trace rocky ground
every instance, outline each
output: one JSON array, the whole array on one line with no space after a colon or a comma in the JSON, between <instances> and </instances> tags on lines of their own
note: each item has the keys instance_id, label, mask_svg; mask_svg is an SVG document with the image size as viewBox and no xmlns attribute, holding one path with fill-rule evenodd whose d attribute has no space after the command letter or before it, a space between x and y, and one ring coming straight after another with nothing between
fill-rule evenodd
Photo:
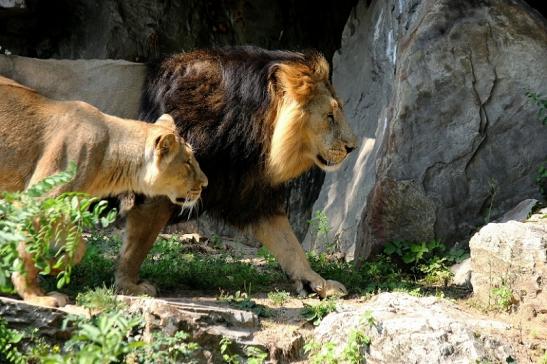
<instances>
[{"instance_id":1,"label":"rocky ground","mask_svg":"<svg viewBox=\"0 0 547 364\"><path fill-rule=\"evenodd\" d=\"M328 304L314 297L300 298L283 294L291 288L281 280L274 283L270 289L244 287L245 292L187 289L179 284L173 289L162 291L159 299L120 296L119 299L127 304L126 310L136 313L145 319L143 338L159 330L169 336L180 330L191 333L192 340L200 345L197 357L200 362L222 362L231 358L223 358L219 350L223 337L231 340L230 353L243 361L249 347L256 347L268 353L270 362L352 363L364 359L371 363L545 363L547 346L547 303L543 298L542 280L545 275L546 211L542 211L523 222L514 221L489 224L473 237L478 239L497 226L498 237L508 225L516 235L523 229L540 232L534 236L525 234L529 240L515 239L521 242L529 241L526 257L535 256L537 260L523 259L524 264L531 261L534 269L525 272L519 264L518 252L512 249L513 266L495 265L510 275L512 268L520 272L516 287L505 281L512 293L507 297L492 292L501 287L496 280L501 275L490 268L494 275L486 294L472 294L470 287L452 285L445 286L423 285L420 290L406 289L394 292L352 293L346 298L333 301L334 312L328 314L321 320L304 313L306 307ZM66 341L67 331L61 324L67 312L88 316L91 311L72 305L59 309L48 309L28 305L17 300L2 298L0 302L0 313L12 328L37 328L41 335L58 342ZM266 273L273 268L268 264L268 257L259 257L259 250L224 238L220 244L218 236L209 240L186 234L184 250L206 253L211 257L228 254ZM523 294L527 274L534 275L536 284L534 293ZM471 253L471 267L485 257L483 248L478 256ZM482 283L474 276L475 292L481 292ZM537 255L531 250L536 245L543 256ZM180 238L176 235L162 235L167 239Z\"/></svg>"}]
</instances>

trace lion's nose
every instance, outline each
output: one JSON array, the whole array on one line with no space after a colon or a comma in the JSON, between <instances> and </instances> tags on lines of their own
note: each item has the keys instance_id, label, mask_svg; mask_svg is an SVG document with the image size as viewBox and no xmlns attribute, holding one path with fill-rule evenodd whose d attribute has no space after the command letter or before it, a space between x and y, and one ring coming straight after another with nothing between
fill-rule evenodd
<instances>
[{"instance_id":1,"label":"lion's nose","mask_svg":"<svg viewBox=\"0 0 547 364\"><path fill-rule=\"evenodd\" d=\"M206 188L208 185L208 178L204 176L204 178L201 183L202 188Z\"/></svg>"}]
</instances>

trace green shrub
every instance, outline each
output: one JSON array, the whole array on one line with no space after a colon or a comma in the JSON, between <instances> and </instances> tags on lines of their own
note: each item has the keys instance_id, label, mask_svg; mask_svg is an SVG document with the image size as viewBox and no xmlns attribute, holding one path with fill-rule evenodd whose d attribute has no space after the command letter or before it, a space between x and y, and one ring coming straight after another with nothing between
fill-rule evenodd
<instances>
[{"instance_id":1,"label":"green shrub","mask_svg":"<svg viewBox=\"0 0 547 364\"><path fill-rule=\"evenodd\" d=\"M132 339L131 335L134 329L139 328L143 324L140 317L130 315L120 311L106 311L98 315L91 317L90 319L80 318L75 319L75 323L77 327L75 332L69 340L63 346L62 353L51 355L43 359L43 364L115 363L120 362L128 354L145 345L142 341L136 341Z\"/></svg>"},{"instance_id":2,"label":"green shrub","mask_svg":"<svg viewBox=\"0 0 547 364\"><path fill-rule=\"evenodd\" d=\"M0 363L5 363L3 362L18 364L22 364L26 363L25 357L19 350L18 345L23 337L22 333L12 329L8 328L6 321L0 317Z\"/></svg>"},{"instance_id":3,"label":"green shrub","mask_svg":"<svg viewBox=\"0 0 547 364\"><path fill-rule=\"evenodd\" d=\"M92 227L100 223L105 227L115 219L115 211L110 212L105 216L101 216L107 207L106 201L101 201L86 194L73 192L65 193L55 197L46 197L49 192L73 179L76 173L76 166L72 163L67 171L46 178L24 192L10 193L4 193L0 202L0 290L4 292L13 292L10 277L13 272L23 272L23 265L18 255L17 248L20 242L25 242L27 251L31 253L39 270L40 274L47 275L54 269L60 270L57 276L57 288L62 287L70 282L73 258L80 241L84 229Z\"/></svg>"}]
</instances>

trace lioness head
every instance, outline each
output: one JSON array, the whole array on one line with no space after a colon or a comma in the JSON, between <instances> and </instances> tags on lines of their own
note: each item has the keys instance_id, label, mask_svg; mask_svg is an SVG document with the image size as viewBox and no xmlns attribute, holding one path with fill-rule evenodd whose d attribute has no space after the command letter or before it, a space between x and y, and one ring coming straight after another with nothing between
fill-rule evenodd
<instances>
[{"instance_id":1,"label":"lioness head","mask_svg":"<svg viewBox=\"0 0 547 364\"><path fill-rule=\"evenodd\" d=\"M277 112L273 122L273 132L269 158L269 169L274 181L281 182L297 176L308 169L314 164L326 171L336 170L346 158L349 153L356 148L356 139L344 115L341 103L337 98L333 88L328 79L329 67L324 57L316 53L303 56L303 62L283 63L275 66L271 72L271 85L270 92L274 94Z\"/></svg>"},{"instance_id":2,"label":"lioness head","mask_svg":"<svg viewBox=\"0 0 547 364\"><path fill-rule=\"evenodd\" d=\"M200 196L202 189L206 187L208 183L207 178L200 168L191 147L178 135L173 118L167 114L163 114L150 128L146 143L147 162L146 175L147 190L149 195L166 195L173 203L189 207L196 203Z\"/></svg>"}]
</instances>

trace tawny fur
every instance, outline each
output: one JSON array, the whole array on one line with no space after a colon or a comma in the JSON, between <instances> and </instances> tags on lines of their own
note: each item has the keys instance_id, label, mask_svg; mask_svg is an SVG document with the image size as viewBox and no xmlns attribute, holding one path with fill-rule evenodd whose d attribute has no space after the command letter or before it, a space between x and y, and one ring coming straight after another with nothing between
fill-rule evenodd
<instances>
[{"instance_id":1,"label":"tawny fur","mask_svg":"<svg viewBox=\"0 0 547 364\"><path fill-rule=\"evenodd\" d=\"M68 191L84 192L99 197L109 196L131 191L151 196L167 195L173 203L190 204L196 201L207 181L196 160L191 149L177 133L173 119L168 115L164 115L154 124L114 117L103 113L91 105L77 101L57 101L46 98L32 90L0 76L0 191L19 191L24 190L46 177L66 169L71 161L77 163L77 173L73 181L56 189L52 194ZM13 279L17 292L25 299L48 305L60 305L65 302L59 296L45 297L36 280L37 271L33 267L32 256L25 252L24 244L18 248L27 270L26 277L15 273ZM74 263L81 259L85 248L82 243Z\"/></svg>"},{"instance_id":2,"label":"tawny fur","mask_svg":"<svg viewBox=\"0 0 547 364\"><path fill-rule=\"evenodd\" d=\"M211 187L205 192L199 213L206 212L210 216L251 232L272 251L287 274L296 282L299 293L306 284L321 295L345 291L339 283L326 281L311 269L303 251L288 222L285 207L287 182L315 166L330 171L337 168L356 145L356 140L343 114L341 106L328 79L329 68L325 59L317 53L301 53L285 51L273 51L247 46L195 51L174 55L152 69L143 94L141 115L144 120L153 120L164 111L172 115L181 134L195 147L196 157L211 183ZM118 286L122 291L135 294L154 292L149 285L138 284L138 269L161 228L179 214L179 210L165 201L145 199L142 204L137 204L127 217L127 229L116 279Z\"/></svg>"}]
</instances>

